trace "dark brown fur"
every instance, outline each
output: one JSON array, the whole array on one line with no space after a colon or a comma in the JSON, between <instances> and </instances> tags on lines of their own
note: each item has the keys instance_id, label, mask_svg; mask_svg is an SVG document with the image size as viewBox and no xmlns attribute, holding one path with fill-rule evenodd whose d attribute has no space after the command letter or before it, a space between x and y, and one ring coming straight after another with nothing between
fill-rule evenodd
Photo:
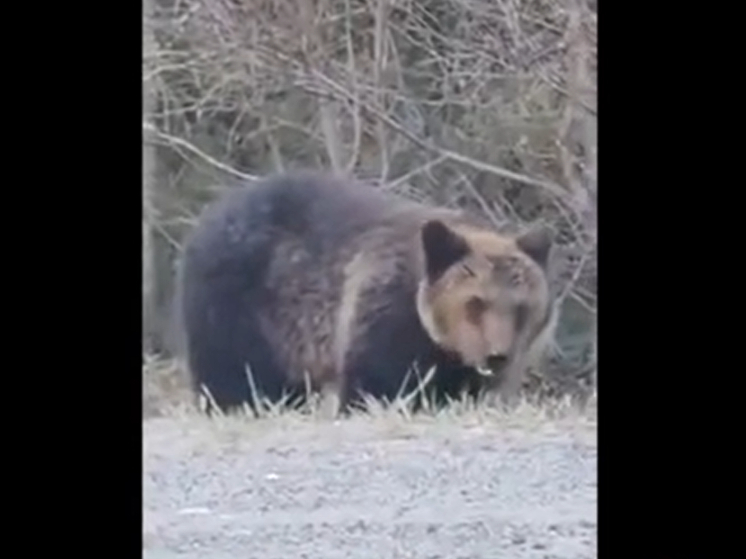
<instances>
[{"instance_id":1,"label":"dark brown fur","mask_svg":"<svg viewBox=\"0 0 746 559\"><path fill-rule=\"evenodd\" d=\"M484 222L457 212L418 205L350 181L316 173L299 173L269 178L251 186L230 191L207 210L187 243L179 287L182 321L190 367L197 385L205 385L223 410L250 400L244 365L250 364L253 379L262 394L276 400L283 390L303 389L306 373L313 387L338 397L343 407L360 391L392 399L400 389L410 366L416 363L423 374L433 365L438 365L432 386L438 394L456 396L461 389L477 386L499 388L510 397L516 393L528 359L542 348L542 334L552 331L554 313L545 274L551 239L540 229L516 238L497 234ZM494 376L476 374L476 369L495 369Z\"/></svg>"}]
</instances>

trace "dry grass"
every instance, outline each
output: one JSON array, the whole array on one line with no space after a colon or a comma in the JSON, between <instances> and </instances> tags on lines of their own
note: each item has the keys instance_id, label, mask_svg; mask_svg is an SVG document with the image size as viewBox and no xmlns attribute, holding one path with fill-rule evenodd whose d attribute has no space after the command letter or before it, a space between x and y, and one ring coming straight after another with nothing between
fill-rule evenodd
<instances>
[{"instance_id":1,"label":"dry grass","mask_svg":"<svg viewBox=\"0 0 746 559\"><path fill-rule=\"evenodd\" d=\"M187 376L184 371L174 359L161 359L146 357L142 369L142 394L143 416L147 418L172 415L193 408L191 392Z\"/></svg>"},{"instance_id":2,"label":"dry grass","mask_svg":"<svg viewBox=\"0 0 746 559\"><path fill-rule=\"evenodd\" d=\"M310 399L298 406L291 407L283 403L261 402L258 417L248 410L225 416L217 415L210 419L200 412L189 390L183 370L172 360L164 361L150 360L143 368L143 414L145 419L154 420L158 418L185 420L187 424L207 426L232 433L265 429L268 424L281 429L303 429L309 425L332 424L338 426L347 425L351 432L360 433L360 429L371 429L377 433L398 436L415 436L423 430L429 431L440 426L457 426L471 428L499 427L502 432L516 429L522 432L568 425L594 430L597 419L597 398L595 391L581 400L568 397L539 399L526 396L517 407L508 411L470 400L453 401L449 405L438 408L431 406L416 412L412 412L411 401L405 394L388 406L370 398L364 409L353 410L346 418L331 420L324 416L317 400Z\"/></svg>"}]
</instances>

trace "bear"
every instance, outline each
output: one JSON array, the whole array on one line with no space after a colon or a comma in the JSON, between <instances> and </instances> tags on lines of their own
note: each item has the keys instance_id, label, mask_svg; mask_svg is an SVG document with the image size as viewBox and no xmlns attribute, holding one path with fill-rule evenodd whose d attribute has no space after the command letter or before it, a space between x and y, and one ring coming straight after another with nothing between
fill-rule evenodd
<instances>
[{"instance_id":1,"label":"bear","mask_svg":"<svg viewBox=\"0 0 746 559\"><path fill-rule=\"evenodd\" d=\"M441 402L463 395L491 394L491 401L515 402L525 371L545 349L556 325L557 313L550 292L547 269L553 238L547 227L534 227L520 234L500 234L486 219L462 211L421 204L332 172L303 170L272 175L227 191L206 207L185 241L177 276L176 303L185 359L195 393L210 392L206 412L253 408L255 395L275 402L289 395L297 399L310 391L320 393L332 417L347 410L365 394L387 402L422 385L422 375L430 373L427 389L432 401Z\"/></svg>"}]
</instances>

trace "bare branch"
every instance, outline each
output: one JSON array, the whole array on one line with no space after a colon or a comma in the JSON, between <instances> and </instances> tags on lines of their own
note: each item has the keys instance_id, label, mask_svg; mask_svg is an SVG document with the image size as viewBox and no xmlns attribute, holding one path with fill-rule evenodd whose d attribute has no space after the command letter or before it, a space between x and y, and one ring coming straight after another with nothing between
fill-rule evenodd
<instances>
[{"instance_id":1,"label":"bare branch","mask_svg":"<svg viewBox=\"0 0 746 559\"><path fill-rule=\"evenodd\" d=\"M188 150L216 168L240 178L253 181L258 179L256 176L241 172L228 165L220 162L207 154L186 140L161 132L149 123L143 122L143 130L148 133L152 134L156 138L165 141L168 145L181 147Z\"/></svg>"},{"instance_id":2,"label":"bare branch","mask_svg":"<svg viewBox=\"0 0 746 559\"><path fill-rule=\"evenodd\" d=\"M521 183L545 189L559 199L566 201L570 199L569 194L560 186L550 182L531 178L499 167L450 150L439 147L416 136L386 114L378 107L366 102L365 108L388 126L422 149L445 157L452 161L458 162L479 170ZM317 70L311 70L313 76L329 88L330 94L349 100L353 95L344 88ZM309 92L319 93L318 91L308 87Z\"/></svg>"},{"instance_id":3,"label":"bare branch","mask_svg":"<svg viewBox=\"0 0 746 559\"><path fill-rule=\"evenodd\" d=\"M348 61L348 75L350 76L352 92L354 96L351 110L353 122L353 144L346 170L349 174L355 169L359 156L362 133L362 125L360 113L359 98L357 80L357 71L355 61L355 54L352 35L352 22L350 0L345 0L345 10L346 42Z\"/></svg>"}]
</instances>

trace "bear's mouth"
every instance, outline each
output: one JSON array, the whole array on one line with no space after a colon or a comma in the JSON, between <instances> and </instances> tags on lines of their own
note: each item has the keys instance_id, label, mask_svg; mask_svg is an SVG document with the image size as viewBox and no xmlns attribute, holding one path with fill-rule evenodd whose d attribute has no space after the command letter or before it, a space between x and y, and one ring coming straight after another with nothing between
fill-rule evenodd
<instances>
[{"instance_id":1,"label":"bear's mouth","mask_svg":"<svg viewBox=\"0 0 746 559\"><path fill-rule=\"evenodd\" d=\"M496 354L488 356L484 365L476 367L479 374L485 377L493 377L501 373L505 368L509 360L508 356L503 354Z\"/></svg>"}]
</instances>

